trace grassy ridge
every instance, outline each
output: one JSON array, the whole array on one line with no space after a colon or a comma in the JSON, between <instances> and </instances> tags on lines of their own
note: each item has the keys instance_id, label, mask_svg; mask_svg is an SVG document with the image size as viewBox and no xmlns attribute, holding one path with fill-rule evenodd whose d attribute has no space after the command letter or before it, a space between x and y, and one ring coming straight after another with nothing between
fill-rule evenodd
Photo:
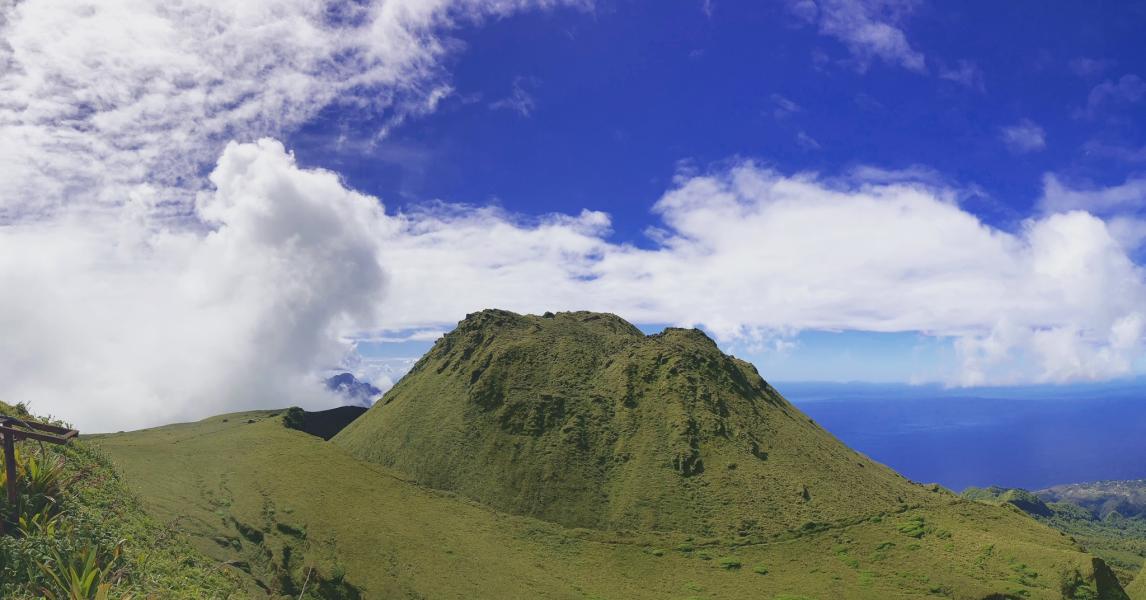
<instances>
[{"instance_id":1,"label":"grassy ridge","mask_svg":"<svg viewBox=\"0 0 1146 600\"><path fill-rule=\"evenodd\" d=\"M274 586L275 565L282 564L282 549L290 546L296 582L311 565L323 581L342 572L345 586L364 598L710 599L803 597L824 600L839 598L979 598L1008 593L1015 597L1061 599L1064 583L1074 598L1098 598L1091 559L1062 535L1015 512L920 488L927 501L916 507L767 535L700 536L691 534L577 529L499 512L455 495L422 487L385 468L360 461L316 437L283 427L272 412L220 416L198 422L101 437L97 442L116 462L151 513L162 521L176 520L192 533L195 546L219 560L245 566L251 594Z\"/></svg>"}]
</instances>

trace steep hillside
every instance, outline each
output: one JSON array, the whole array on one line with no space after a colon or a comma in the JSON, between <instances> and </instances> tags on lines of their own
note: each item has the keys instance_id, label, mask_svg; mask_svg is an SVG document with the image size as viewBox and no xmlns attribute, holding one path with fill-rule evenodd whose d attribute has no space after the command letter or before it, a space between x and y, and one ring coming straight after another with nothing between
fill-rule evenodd
<instances>
[{"instance_id":1,"label":"steep hillside","mask_svg":"<svg viewBox=\"0 0 1146 600\"><path fill-rule=\"evenodd\" d=\"M381 401L332 440L357 457L391 467L430 487L456 492L498 509L578 527L684 531L701 535L770 534L807 524L868 517L927 501L928 492L843 445L790 404L760 377L752 365L724 354L699 330L671 329L649 336L614 315L580 312L524 316L496 309L472 314L439 341Z\"/></svg>"},{"instance_id":2,"label":"steep hillside","mask_svg":"<svg viewBox=\"0 0 1146 600\"><path fill-rule=\"evenodd\" d=\"M943 598L978 600L988 598L1073 599L1124 598L1103 567L1056 532L1017 512L960 499L936 488L926 505L849 522L796 528L765 539L736 535L707 537L684 533L620 532L565 528L545 521L502 513L455 495L422 487L379 465L362 462L317 437L284 427L276 411L225 415L198 422L105 436L93 441L113 457L152 515L189 531L198 548L247 576L249 597L269 592L297 596L308 580L307 594L324 598L421 598L607 600L871 599Z\"/></svg>"},{"instance_id":3,"label":"steep hillside","mask_svg":"<svg viewBox=\"0 0 1146 600\"><path fill-rule=\"evenodd\" d=\"M1130 599L1131 600L1146 600L1146 575L1143 575L1140 569L1139 575L1126 587L1126 591Z\"/></svg>"},{"instance_id":4,"label":"steep hillside","mask_svg":"<svg viewBox=\"0 0 1146 600\"><path fill-rule=\"evenodd\" d=\"M1146 584L1142 579L1140 567L1146 554L1146 520L1143 516L1123 517L1119 512L1110 512L1101 517L1099 512L1069 501L1042 501L1043 492L1033 493L1024 490L995 487L985 488L969 488L962 493L963 497L992 504L1010 506L1023 511L1043 523L1060 531L1076 540L1088 551L1105 560L1123 584L1130 584L1133 580L1140 589ZM1089 488L1094 484L1081 484Z\"/></svg>"},{"instance_id":5,"label":"steep hillside","mask_svg":"<svg viewBox=\"0 0 1146 600\"><path fill-rule=\"evenodd\" d=\"M90 598L100 585L108 587L103 598L238 598L239 582L216 563L191 548L185 535L174 528L164 526L146 513L138 497L127 486L106 455L83 441L74 441L67 447L23 441L16 442L20 523L8 523L6 534L0 532L0 598L15 600L38 598ZM23 406L0 403L0 415L34 419ZM9 514L6 497L0 494L0 520ZM0 491L9 474L0 462ZM74 581L68 576L73 570L79 576Z\"/></svg>"}]
</instances>

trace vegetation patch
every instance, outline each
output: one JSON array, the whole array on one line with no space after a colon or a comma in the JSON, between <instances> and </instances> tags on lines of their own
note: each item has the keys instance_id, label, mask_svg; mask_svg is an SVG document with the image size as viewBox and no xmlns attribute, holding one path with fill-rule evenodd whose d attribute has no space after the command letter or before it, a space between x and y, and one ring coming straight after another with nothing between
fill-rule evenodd
<instances>
[{"instance_id":1,"label":"vegetation patch","mask_svg":"<svg viewBox=\"0 0 1146 600\"><path fill-rule=\"evenodd\" d=\"M74 440L69 446L41 445L29 442L17 442L18 503L16 523L6 523L9 535L0 535L0 597L15 600L37 598L125 598L133 594L140 597L183 598L227 597L238 591L238 581L189 546L185 535L159 525L145 514L136 496L125 485L107 455L83 442ZM0 414L31 418L23 407L0 403ZM0 499L0 509L5 516L12 510L5 498ZM0 463L0 490L9 475Z\"/></svg>"}]
</instances>

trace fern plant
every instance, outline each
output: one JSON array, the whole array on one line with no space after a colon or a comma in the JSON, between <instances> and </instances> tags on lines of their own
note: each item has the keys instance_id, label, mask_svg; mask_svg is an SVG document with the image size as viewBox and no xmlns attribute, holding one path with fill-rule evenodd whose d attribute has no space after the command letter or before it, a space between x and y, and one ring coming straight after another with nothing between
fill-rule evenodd
<instances>
[{"instance_id":1,"label":"fern plant","mask_svg":"<svg viewBox=\"0 0 1146 600\"><path fill-rule=\"evenodd\" d=\"M15 460L18 498L13 525L19 529L22 522L32 524L39 514L40 524L47 524L48 519L59 512L58 502L63 486L64 464L62 458L49 459L45 454L38 457L32 453L23 454L17 449ZM0 498L0 513L6 518L12 511L5 497ZM5 468L0 467L0 489L4 489L10 475Z\"/></svg>"},{"instance_id":2,"label":"fern plant","mask_svg":"<svg viewBox=\"0 0 1146 600\"><path fill-rule=\"evenodd\" d=\"M39 563L39 567L51 583L50 587L41 588L42 595L49 600L109 600L113 586L119 575L118 569L124 542L120 541L107 557L101 557L99 551L93 547L86 548L73 555L62 555L58 552L53 553L53 560L48 563ZM130 596L124 596L120 600L129 600Z\"/></svg>"}]
</instances>

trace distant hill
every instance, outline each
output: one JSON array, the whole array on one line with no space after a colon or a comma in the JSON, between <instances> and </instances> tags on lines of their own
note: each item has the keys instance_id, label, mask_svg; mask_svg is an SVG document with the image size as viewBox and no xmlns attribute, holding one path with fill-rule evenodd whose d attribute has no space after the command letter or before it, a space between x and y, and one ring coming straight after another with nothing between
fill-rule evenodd
<instances>
[{"instance_id":1,"label":"distant hill","mask_svg":"<svg viewBox=\"0 0 1146 600\"><path fill-rule=\"evenodd\" d=\"M367 382L363 382L347 371L330 377L325 380L325 384L328 389L343 396L351 403L369 408L382 393L380 389Z\"/></svg>"},{"instance_id":2,"label":"distant hill","mask_svg":"<svg viewBox=\"0 0 1146 600\"><path fill-rule=\"evenodd\" d=\"M1098 518L1105 518L1115 512L1124 517L1146 516L1146 480L1105 481L1060 485L1034 492L1041 498L1049 502L1069 502L1089 510Z\"/></svg>"},{"instance_id":3,"label":"distant hill","mask_svg":"<svg viewBox=\"0 0 1146 600\"><path fill-rule=\"evenodd\" d=\"M1111 566L1124 585L1134 582L1135 589L1141 590L1134 600L1146 600L1146 580L1141 575L1141 566L1146 554L1146 515L1136 511L1136 498L1143 481L1108 481L1104 482L1055 486L1056 493L1044 489L1037 492L999 487L969 488L962 493L963 497L996 505L1011 506L1076 539L1089 551L1102 558ZM1116 507L1126 511L1131 516L1124 516Z\"/></svg>"},{"instance_id":4,"label":"distant hill","mask_svg":"<svg viewBox=\"0 0 1146 600\"><path fill-rule=\"evenodd\" d=\"M287 410L287 414L294 413L294 418L287 426L321 438L325 440L329 440L361 415L366 412L367 408L360 406L343 406L327 410L310 412L294 407ZM287 424L285 418L283 424Z\"/></svg>"}]
</instances>

